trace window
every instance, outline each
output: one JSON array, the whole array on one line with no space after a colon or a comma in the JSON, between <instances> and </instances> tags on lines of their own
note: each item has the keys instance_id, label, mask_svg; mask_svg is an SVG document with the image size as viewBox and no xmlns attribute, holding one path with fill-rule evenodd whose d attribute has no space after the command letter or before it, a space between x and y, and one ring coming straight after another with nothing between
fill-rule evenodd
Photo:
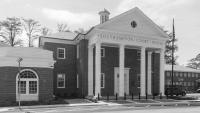
<instances>
[{"instance_id":1,"label":"window","mask_svg":"<svg viewBox=\"0 0 200 113\"><path fill-rule=\"evenodd\" d=\"M179 73L177 72L175 72L176 77L178 77Z\"/></svg>"},{"instance_id":2,"label":"window","mask_svg":"<svg viewBox=\"0 0 200 113\"><path fill-rule=\"evenodd\" d=\"M26 81L20 81L20 94L26 94ZM19 86L18 88L18 94L19 92ZM18 82L18 87L19 85L19 80Z\"/></svg>"},{"instance_id":3,"label":"window","mask_svg":"<svg viewBox=\"0 0 200 113\"><path fill-rule=\"evenodd\" d=\"M181 71L180 73L180 77L183 77L183 73Z\"/></svg>"},{"instance_id":4,"label":"window","mask_svg":"<svg viewBox=\"0 0 200 113\"><path fill-rule=\"evenodd\" d=\"M36 94L37 92L37 81L29 81L29 94Z\"/></svg>"},{"instance_id":5,"label":"window","mask_svg":"<svg viewBox=\"0 0 200 113\"><path fill-rule=\"evenodd\" d=\"M77 88L79 88L79 75L77 73Z\"/></svg>"},{"instance_id":6,"label":"window","mask_svg":"<svg viewBox=\"0 0 200 113\"><path fill-rule=\"evenodd\" d=\"M58 49L57 54L57 58L60 59L65 59L65 48L58 48L57 51Z\"/></svg>"},{"instance_id":7,"label":"window","mask_svg":"<svg viewBox=\"0 0 200 113\"><path fill-rule=\"evenodd\" d=\"M187 77L187 73L185 71L184 73L184 77Z\"/></svg>"},{"instance_id":8,"label":"window","mask_svg":"<svg viewBox=\"0 0 200 113\"><path fill-rule=\"evenodd\" d=\"M194 73L190 73L192 74L192 77L194 77Z\"/></svg>"},{"instance_id":9,"label":"window","mask_svg":"<svg viewBox=\"0 0 200 113\"><path fill-rule=\"evenodd\" d=\"M79 44L77 44L77 60L79 57Z\"/></svg>"},{"instance_id":10,"label":"window","mask_svg":"<svg viewBox=\"0 0 200 113\"><path fill-rule=\"evenodd\" d=\"M196 73L196 77L198 77L198 73Z\"/></svg>"},{"instance_id":11,"label":"window","mask_svg":"<svg viewBox=\"0 0 200 113\"><path fill-rule=\"evenodd\" d=\"M65 88L65 74L58 74L57 77L57 87L60 88Z\"/></svg>"},{"instance_id":12,"label":"window","mask_svg":"<svg viewBox=\"0 0 200 113\"><path fill-rule=\"evenodd\" d=\"M101 88L105 88L105 74L103 73L101 73Z\"/></svg>"},{"instance_id":13,"label":"window","mask_svg":"<svg viewBox=\"0 0 200 113\"><path fill-rule=\"evenodd\" d=\"M105 57L105 48L101 48L101 57Z\"/></svg>"},{"instance_id":14,"label":"window","mask_svg":"<svg viewBox=\"0 0 200 113\"><path fill-rule=\"evenodd\" d=\"M191 73L188 73L188 77L191 77Z\"/></svg>"},{"instance_id":15,"label":"window","mask_svg":"<svg viewBox=\"0 0 200 113\"><path fill-rule=\"evenodd\" d=\"M137 74L137 83L139 89L140 87L140 74Z\"/></svg>"},{"instance_id":16,"label":"window","mask_svg":"<svg viewBox=\"0 0 200 113\"><path fill-rule=\"evenodd\" d=\"M188 82L188 86L190 86L190 82Z\"/></svg>"},{"instance_id":17,"label":"window","mask_svg":"<svg viewBox=\"0 0 200 113\"><path fill-rule=\"evenodd\" d=\"M20 77L20 98L22 100L27 101L28 98L28 102L30 100L38 100L38 89L39 87L38 82L39 82L37 74L33 71L29 69L25 69L21 71L20 74L20 76L19 75L19 74L17 75L16 80L16 95L18 95L19 94L19 76ZM19 96L17 96L16 100L19 100Z\"/></svg>"},{"instance_id":18,"label":"window","mask_svg":"<svg viewBox=\"0 0 200 113\"><path fill-rule=\"evenodd\" d=\"M187 86L187 82L184 82L184 86Z\"/></svg>"},{"instance_id":19,"label":"window","mask_svg":"<svg viewBox=\"0 0 200 113\"><path fill-rule=\"evenodd\" d=\"M167 76L170 76L170 72L167 72Z\"/></svg>"},{"instance_id":20,"label":"window","mask_svg":"<svg viewBox=\"0 0 200 113\"><path fill-rule=\"evenodd\" d=\"M141 51L137 51L137 60L140 60L141 55Z\"/></svg>"},{"instance_id":21,"label":"window","mask_svg":"<svg viewBox=\"0 0 200 113\"><path fill-rule=\"evenodd\" d=\"M191 86L194 86L194 82L190 82L192 83Z\"/></svg>"}]
</instances>

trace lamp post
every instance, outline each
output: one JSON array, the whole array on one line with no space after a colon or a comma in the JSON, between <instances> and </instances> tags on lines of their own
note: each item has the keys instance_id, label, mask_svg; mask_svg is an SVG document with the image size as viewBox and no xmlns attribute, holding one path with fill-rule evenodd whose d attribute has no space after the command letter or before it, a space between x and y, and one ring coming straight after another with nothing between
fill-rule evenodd
<instances>
[{"instance_id":1,"label":"lamp post","mask_svg":"<svg viewBox=\"0 0 200 113\"><path fill-rule=\"evenodd\" d=\"M20 106L20 98L21 88L21 84L20 77L21 79L20 74L20 70L21 72L20 66L20 62L23 60L20 56L17 60L19 64L18 70L19 69L18 82L18 87L19 91L18 89L19 102L19 109L21 109Z\"/></svg>"}]
</instances>

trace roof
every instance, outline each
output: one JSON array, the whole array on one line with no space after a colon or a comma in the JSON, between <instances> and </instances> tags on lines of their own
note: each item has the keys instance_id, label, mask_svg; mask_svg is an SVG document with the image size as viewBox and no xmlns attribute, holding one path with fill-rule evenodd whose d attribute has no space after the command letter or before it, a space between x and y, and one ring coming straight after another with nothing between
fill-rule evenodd
<instances>
[{"instance_id":1,"label":"roof","mask_svg":"<svg viewBox=\"0 0 200 113\"><path fill-rule=\"evenodd\" d=\"M73 40L78 34L77 33L67 32L59 32L57 33L52 34L43 36L46 37L51 38L64 39Z\"/></svg>"},{"instance_id":2,"label":"roof","mask_svg":"<svg viewBox=\"0 0 200 113\"><path fill-rule=\"evenodd\" d=\"M0 41L0 47L10 47L8 45Z\"/></svg>"},{"instance_id":3,"label":"roof","mask_svg":"<svg viewBox=\"0 0 200 113\"><path fill-rule=\"evenodd\" d=\"M174 65L174 71L187 72L195 72L200 73L200 70L196 69L194 69L182 66ZM172 69L172 65L165 65L165 71L171 71Z\"/></svg>"}]
</instances>

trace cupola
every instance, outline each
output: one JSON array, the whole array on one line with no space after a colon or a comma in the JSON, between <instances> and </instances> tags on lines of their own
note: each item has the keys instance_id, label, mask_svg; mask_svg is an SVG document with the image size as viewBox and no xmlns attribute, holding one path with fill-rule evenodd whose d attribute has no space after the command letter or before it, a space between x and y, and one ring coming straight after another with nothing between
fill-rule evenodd
<instances>
[{"instance_id":1,"label":"cupola","mask_svg":"<svg viewBox=\"0 0 200 113\"><path fill-rule=\"evenodd\" d=\"M100 16L100 23L103 23L109 20L109 14L110 14L105 8L104 11L102 11L98 13Z\"/></svg>"}]
</instances>

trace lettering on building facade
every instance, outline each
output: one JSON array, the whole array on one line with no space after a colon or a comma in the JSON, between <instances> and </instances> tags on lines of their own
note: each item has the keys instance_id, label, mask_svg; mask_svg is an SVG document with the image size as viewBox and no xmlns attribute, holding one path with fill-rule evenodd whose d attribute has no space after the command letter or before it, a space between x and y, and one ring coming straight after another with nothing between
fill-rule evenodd
<instances>
[{"instance_id":1,"label":"lettering on building facade","mask_svg":"<svg viewBox=\"0 0 200 113\"><path fill-rule=\"evenodd\" d=\"M97 34L98 38L105 39L117 40L122 41L129 41L133 42L146 43L159 45L163 45L165 43L158 41L143 39L135 38L123 36L119 36L104 34L98 34L98 36Z\"/></svg>"}]
</instances>

